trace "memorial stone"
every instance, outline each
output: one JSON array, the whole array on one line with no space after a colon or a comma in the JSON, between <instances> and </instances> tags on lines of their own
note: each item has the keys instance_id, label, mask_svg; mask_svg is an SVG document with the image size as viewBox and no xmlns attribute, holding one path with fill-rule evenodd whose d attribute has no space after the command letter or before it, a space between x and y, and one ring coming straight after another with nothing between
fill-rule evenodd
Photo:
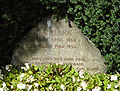
<instances>
[{"instance_id":1,"label":"memorial stone","mask_svg":"<svg viewBox=\"0 0 120 91\"><path fill-rule=\"evenodd\" d=\"M62 19L58 21L56 19L48 18L44 18L38 25L38 26L33 28L20 42L20 46L14 50L13 58L11 63L19 67L23 65L25 63L29 63L39 65L46 65L51 63L60 64L71 64L75 69L80 70L86 70L91 73L101 73L106 72L106 67L104 63L105 59L103 57L100 52L88 38L82 34L80 30L76 27L74 23L70 22L69 24L65 22L65 19Z\"/></svg>"}]
</instances>

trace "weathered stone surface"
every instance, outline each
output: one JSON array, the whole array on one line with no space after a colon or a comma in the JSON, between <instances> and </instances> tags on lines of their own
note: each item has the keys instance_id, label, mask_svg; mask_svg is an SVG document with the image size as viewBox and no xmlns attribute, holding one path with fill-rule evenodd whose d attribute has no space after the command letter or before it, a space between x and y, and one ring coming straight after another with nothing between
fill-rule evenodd
<instances>
[{"instance_id":1,"label":"weathered stone surface","mask_svg":"<svg viewBox=\"0 0 120 91\"><path fill-rule=\"evenodd\" d=\"M50 22L48 18L45 18L44 20L39 23L37 27L33 28L23 39L20 43L20 45L19 47L15 49L13 56L12 62L11 63L19 67L25 63L30 63L39 65L44 64L54 63L61 64L70 64L75 68L79 70L81 69L83 70L87 70L91 73L98 72L102 73L105 72L106 68L106 67L104 63L105 59L102 57L100 52L88 38L84 36L78 28L76 28L75 23L74 25L71 21L70 25L73 27L69 27L69 23L65 23L65 19L64 19L57 21L55 20L57 19L51 19Z\"/></svg>"}]
</instances>

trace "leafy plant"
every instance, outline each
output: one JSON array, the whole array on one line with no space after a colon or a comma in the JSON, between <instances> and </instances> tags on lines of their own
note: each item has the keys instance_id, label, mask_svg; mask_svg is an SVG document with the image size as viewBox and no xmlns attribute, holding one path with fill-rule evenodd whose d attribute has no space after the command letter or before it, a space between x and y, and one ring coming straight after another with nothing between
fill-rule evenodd
<instances>
[{"instance_id":1,"label":"leafy plant","mask_svg":"<svg viewBox=\"0 0 120 91\"><path fill-rule=\"evenodd\" d=\"M120 1L118 0L107 0L109 1L103 0L37 0L33 1L33 0L20 1L15 0L13 4L13 2L9 0L10 1L1 0L0 3L0 9L1 13L0 15L0 19L2 22L0 25L0 30L1 28L0 35L1 36L0 41L1 45L0 48L1 55L0 56L0 64L5 66L7 64L12 60L12 53L16 46L19 46L19 42L23 37L23 35L27 34L32 28L32 27L37 25L40 20L44 17L55 17L58 19L65 18L66 16L66 21L70 20L74 22L79 29L87 36L88 36L91 41L95 44L97 48L99 48L102 54L105 58L106 59L107 71L109 73L115 73L116 71L120 72L120 64L119 66L120 60L120 33L119 29L120 21L120 13L119 15L120 9Z\"/></svg>"},{"instance_id":2,"label":"leafy plant","mask_svg":"<svg viewBox=\"0 0 120 91\"><path fill-rule=\"evenodd\" d=\"M18 91L31 91L35 90L44 91L56 91L54 90L60 91L58 90L68 91L72 90L77 91L86 91L90 90L95 91L101 91L120 90L120 74L117 74L119 73L113 75L107 74L95 74L93 75L89 73L86 71L78 70L80 71L75 70L71 65L49 64L47 66L43 65L41 66L25 63L25 66L21 67L21 68L18 72L17 69L12 65L6 65L6 67L1 69L0 70L0 90L3 91L13 91L11 90Z\"/></svg>"}]
</instances>

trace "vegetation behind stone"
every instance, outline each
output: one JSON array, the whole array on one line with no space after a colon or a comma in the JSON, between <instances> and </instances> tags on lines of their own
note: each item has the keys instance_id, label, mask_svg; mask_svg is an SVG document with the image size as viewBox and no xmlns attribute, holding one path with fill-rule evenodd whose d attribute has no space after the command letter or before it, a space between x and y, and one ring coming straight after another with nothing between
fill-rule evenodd
<instances>
[{"instance_id":1,"label":"vegetation behind stone","mask_svg":"<svg viewBox=\"0 0 120 91\"><path fill-rule=\"evenodd\" d=\"M10 0L9 1L5 0L1 0L0 3L0 21L1 19L0 28L0 37L1 35L0 42L0 51L1 55L0 56L0 65L4 65L4 66L9 63L10 63L12 56L13 51L15 47L19 45L19 40L34 26L36 26L41 19L42 17L51 16L58 17L56 18L60 19L64 17L67 19L65 20L71 20L75 23L77 27L81 29L84 34L89 37L100 50L106 59L107 71L109 73L115 73L116 71L120 72L120 40L120 33L119 29L120 21L120 13L119 15L120 9L120 1L116 0L107 0L109 1L103 0L48 0L50 1L44 0L29 0L21 1L15 0L14 2Z\"/></svg>"}]
</instances>

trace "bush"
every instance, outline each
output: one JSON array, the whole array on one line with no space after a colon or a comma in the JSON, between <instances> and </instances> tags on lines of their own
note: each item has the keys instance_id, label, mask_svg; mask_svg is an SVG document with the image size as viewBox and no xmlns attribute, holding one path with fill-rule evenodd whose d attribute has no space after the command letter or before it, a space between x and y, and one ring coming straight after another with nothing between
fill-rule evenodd
<instances>
[{"instance_id":1,"label":"bush","mask_svg":"<svg viewBox=\"0 0 120 91\"><path fill-rule=\"evenodd\" d=\"M120 26L120 13L119 15L120 9L120 5L119 7L120 1L116 0L107 0L109 1L103 0L80 0L76 3L78 4L70 5L70 8L68 10L69 17L73 16L75 16L70 19L72 19L75 24L76 22L77 27L79 27L85 35L89 37L90 40L92 40L96 46L96 47L100 49L101 52L104 56L106 60L107 70L108 73L112 72L115 73L115 71L119 71L120 72L120 37L119 24Z\"/></svg>"},{"instance_id":2,"label":"bush","mask_svg":"<svg viewBox=\"0 0 120 91\"><path fill-rule=\"evenodd\" d=\"M2 22L0 25L1 33L0 44L1 42L0 53L1 51L0 60L4 60L5 61L0 61L0 64L3 65L10 62L12 58L12 54L15 47L19 45L19 40L34 26L44 17L51 16L57 17L59 19L66 17L66 20L71 20L75 23L77 27L81 29L82 32L92 40L96 46L96 47L100 49L101 52L104 56L106 60L107 70L108 73L115 73L116 71L120 72L120 40L120 33L119 29L120 21L120 13L119 15L120 9L120 1L116 0L38 0L34 1L34 0L19 1L15 0L14 3L10 0L8 1L4 0L0 0L0 9L1 13L0 15L0 19Z\"/></svg>"},{"instance_id":3,"label":"bush","mask_svg":"<svg viewBox=\"0 0 120 91\"><path fill-rule=\"evenodd\" d=\"M80 70L80 71L75 70L71 65L49 64L46 66L42 65L42 66L33 65L33 64L31 65L27 63L24 64L26 65L19 70L19 71L14 67L11 65L6 65L6 67L1 69L0 72L0 91L38 91L62 91L88 91L89 88L89 91L119 91L120 89L120 74L116 74L112 75L108 74L96 74L92 75L85 71Z\"/></svg>"}]
</instances>

